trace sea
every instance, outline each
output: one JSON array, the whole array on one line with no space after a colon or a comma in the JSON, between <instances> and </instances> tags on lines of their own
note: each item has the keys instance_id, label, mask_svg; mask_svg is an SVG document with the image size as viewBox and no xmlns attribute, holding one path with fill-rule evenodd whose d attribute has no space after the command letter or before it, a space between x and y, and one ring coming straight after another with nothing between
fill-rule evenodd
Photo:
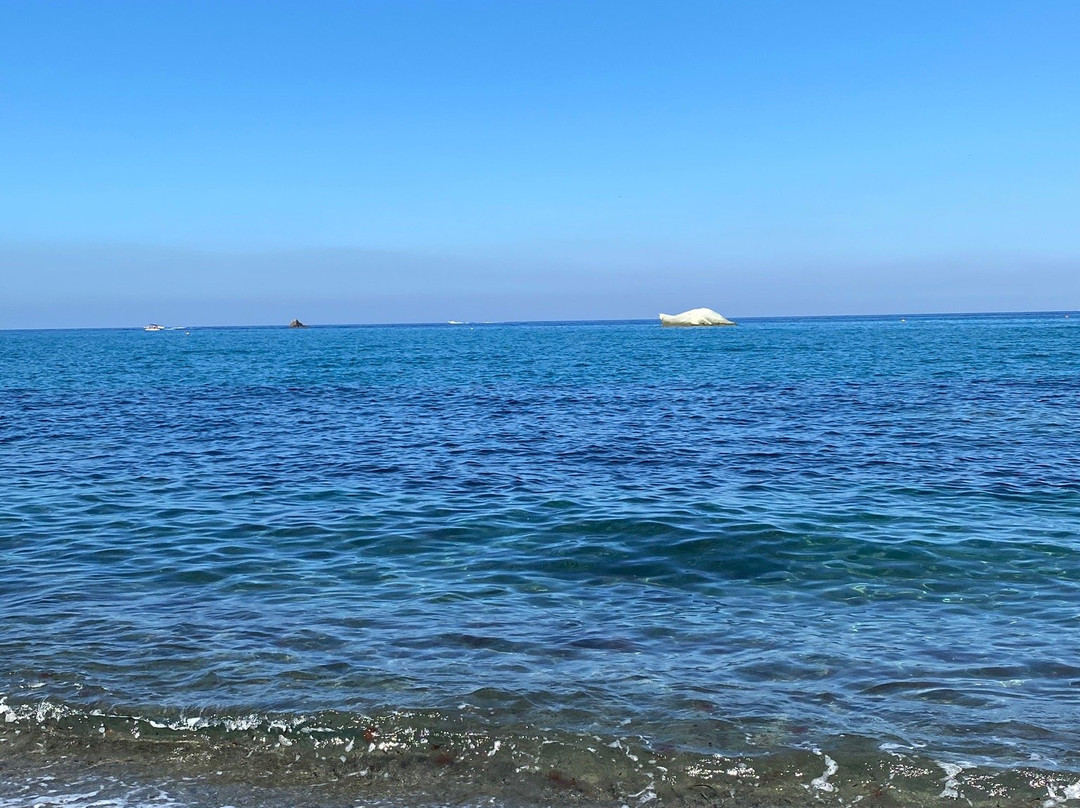
<instances>
[{"instance_id":1,"label":"sea","mask_svg":"<svg viewBox=\"0 0 1080 808\"><path fill-rule=\"evenodd\" d=\"M657 321L372 326L0 331L0 808L207 808L529 806L1080 806L1080 314L1021 314L745 319L736 327L662 328Z\"/></svg>"}]
</instances>

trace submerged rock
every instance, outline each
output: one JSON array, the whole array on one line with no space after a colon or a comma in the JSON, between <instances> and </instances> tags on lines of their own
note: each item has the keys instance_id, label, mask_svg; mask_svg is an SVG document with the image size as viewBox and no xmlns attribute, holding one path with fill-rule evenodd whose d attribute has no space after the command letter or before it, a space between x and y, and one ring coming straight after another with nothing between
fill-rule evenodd
<instances>
[{"instance_id":1,"label":"submerged rock","mask_svg":"<svg viewBox=\"0 0 1080 808\"><path fill-rule=\"evenodd\" d=\"M307 328L309 327L297 319L293 319L288 326L291 328Z\"/></svg>"},{"instance_id":2,"label":"submerged rock","mask_svg":"<svg viewBox=\"0 0 1080 808\"><path fill-rule=\"evenodd\" d=\"M732 326L737 324L708 308L696 308L676 315L660 314L659 318L663 326Z\"/></svg>"}]
</instances>

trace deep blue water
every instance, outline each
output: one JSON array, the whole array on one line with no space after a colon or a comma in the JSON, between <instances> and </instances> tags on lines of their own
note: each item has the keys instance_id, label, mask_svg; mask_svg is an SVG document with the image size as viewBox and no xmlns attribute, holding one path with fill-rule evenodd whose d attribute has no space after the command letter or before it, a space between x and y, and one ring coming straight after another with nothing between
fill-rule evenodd
<instances>
[{"instance_id":1,"label":"deep blue water","mask_svg":"<svg viewBox=\"0 0 1080 808\"><path fill-rule=\"evenodd\" d=\"M134 738L143 719L174 733L263 731L276 722L296 735L313 720L338 739L406 733L415 751L429 726L449 724L508 753L513 740L545 732L567 748L632 737L645 748L691 761L841 747L857 737L865 750L977 766L1075 772L1080 766L1080 317L1033 315L750 320L735 328L665 329L651 322L378 327L0 332L0 725L57 737L97 737L100 713Z\"/></svg>"}]
</instances>

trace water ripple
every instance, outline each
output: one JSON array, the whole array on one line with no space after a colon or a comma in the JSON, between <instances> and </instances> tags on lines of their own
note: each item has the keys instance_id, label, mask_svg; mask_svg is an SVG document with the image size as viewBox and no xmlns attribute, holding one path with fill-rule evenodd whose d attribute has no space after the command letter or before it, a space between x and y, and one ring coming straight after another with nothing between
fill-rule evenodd
<instances>
[{"instance_id":1,"label":"water ripple","mask_svg":"<svg viewBox=\"0 0 1080 808\"><path fill-rule=\"evenodd\" d=\"M1080 617L1080 339L1053 319L1029 318L912 319L905 330L886 320L760 321L733 330L677 333L644 325L314 329L303 338L272 329L196 330L189 338L128 332L3 333L0 342L0 460L5 471L0 511L0 693L86 706L125 703L168 709L225 706L284 711L444 708L486 688L492 703L585 728L619 715L661 728L666 717L716 709L737 727L794 716L822 738L857 732L919 740L954 750L999 749L1013 726L1021 748L1060 761L1074 754L1065 740L1079 719L1076 620Z\"/></svg>"}]
</instances>

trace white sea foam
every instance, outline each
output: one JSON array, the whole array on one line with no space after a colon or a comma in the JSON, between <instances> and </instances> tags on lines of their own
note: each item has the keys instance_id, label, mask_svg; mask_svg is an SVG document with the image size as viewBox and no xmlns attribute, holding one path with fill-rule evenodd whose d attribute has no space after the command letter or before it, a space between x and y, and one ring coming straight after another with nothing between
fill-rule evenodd
<instances>
[{"instance_id":1,"label":"white sea foam","mask_svg":"<svg viewBox=\"0 0 1080 808\"><path fill-rule=\"evenodd\" d=\"M39 776L18 783L4 782L4 793L0 795L0 808L188 808L192 803L177 798L166 790L152 785L132 785L111 777L97 777L92 780L81 780L74 782L65 782L49 776Z\"/></svg>"},{"instance_id":2,"label":"white sea foam","mask_svg":"<svg viewBox=\"0 0 1080 808\"><path fill-rule=\"evenodd\" d=\"M936 763L946 774L943 791L938 796L947 798L958 799L960 796L959 788L961 783L957 780L957 776L963 771L964 767L958 764L938 762Z\"/></svg>"},{"instance_id":3,"label":"white sea foam","mask_svg":"<svg viewBox=\"0 0 1080 808\"><path fill-rule=\"evenodd\" d=\"M839 768L837 763L828 755L822 753L819 749L814 749L813 752L818 755L823 757L826 767L825 771L819 776L813 779L807 788L816 791L832 792L835 791L835 786L828 782L829 778L837 773Z\"/></svg>"},{"instance_id":4,"label":"white sea foam","mask_svg":"<svg viewBox=\"0 0 1080 808\"><path fill-rule=\"evenodd\" d=\"M1065 786L1061 794L1057 793L1053 786L1047 784L1048 799L1042 803L1043 808L1053 808L1066 802L1072 800L1080 800L1080 780L1070 785Z\"/></svg>"}]
</instances>

